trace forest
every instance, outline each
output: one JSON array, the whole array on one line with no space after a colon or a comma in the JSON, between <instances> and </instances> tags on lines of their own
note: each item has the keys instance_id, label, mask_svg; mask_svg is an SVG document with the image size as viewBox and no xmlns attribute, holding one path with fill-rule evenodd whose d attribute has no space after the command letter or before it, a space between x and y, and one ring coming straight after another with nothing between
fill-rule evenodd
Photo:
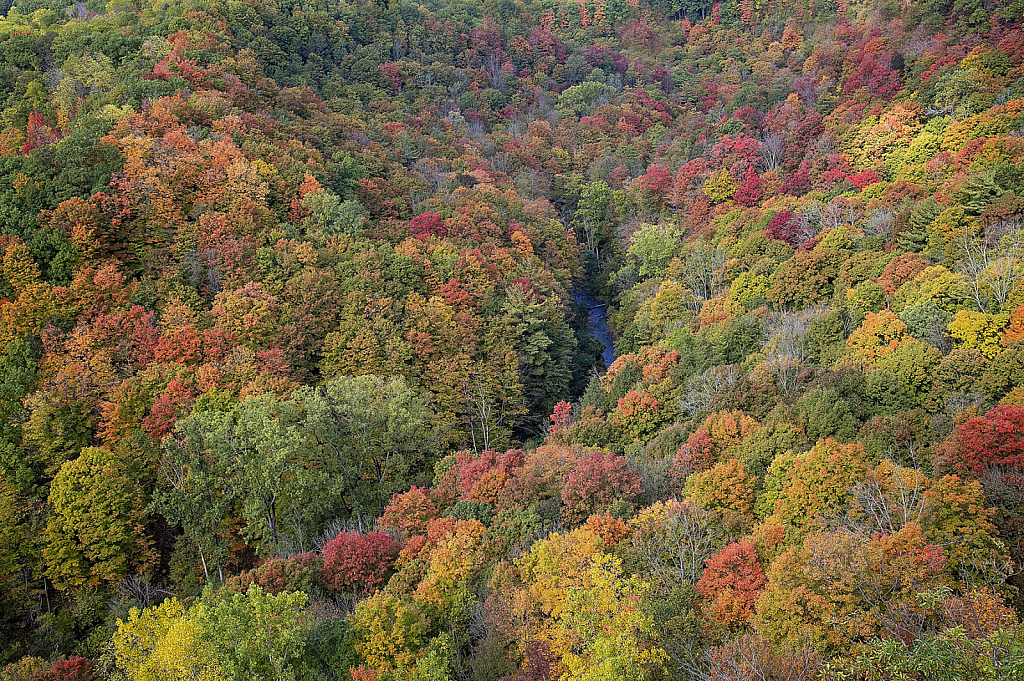
<instances>
[{"instance_id":1,"label":"forest","mask_svg":"<svg viewBox=\"0 0 1024 681\"><path fill-rule=\"evenodd\" d=\"M108 0L0 0L0 681L967 681L1024 679L1024 38L1024 0Z\"/></svg>"}]
</instances>

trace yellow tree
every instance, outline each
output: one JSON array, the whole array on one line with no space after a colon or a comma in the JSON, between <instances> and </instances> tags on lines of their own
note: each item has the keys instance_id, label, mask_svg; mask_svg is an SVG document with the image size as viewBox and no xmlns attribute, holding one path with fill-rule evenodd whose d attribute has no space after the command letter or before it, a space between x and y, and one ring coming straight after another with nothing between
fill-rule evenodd
<instances>
[{"instance_id":1,"label":"yellow tree","mask_svg":"<svg viewBox=\"0 0 1024 681\"><path fill-rule=\"evenodd\" d=\"M561 658L565 669L559 681L640 681L667 658L665 651L648 643L654 638L653 620L644 606L650 592L650 584L637 575L623 577L621 563L617 557L600 554L594 556L582 583L570 589L567 595L567 606L559 619L559 625L569 632L575 645Z\"/></svg>"},{"instance_id":2,"label":"yellow tree","mask_svg":"<svg viewBox=\"0 0 1024 681\"><path fill-rule=\"evenodd\" d=\"M601 553L602 539L588 529L581 528L567 534L555 533L533 545L529 553L517 562L520 580L520 587L501 595L508 600L509 610L522 613L521 625L516 634L523 653L531 643L537 643L546 648L552 658L557 661L574 649L576 635L560 623L569 605L568 595L572 588L585 582L592 560Z\"/></svg>"},{"instance_id":3,"label":"yellow tree","mask_svg":"<svg viewBox=\"0 0 1024 681\"><path fill-rule=\"evenodd\" d=\"M710 469L691 476L687 481L685 491L687 496L706 509L722 513L725 520L741 525L747 525L753 521L754 484L757 483L746 472L742 464L736 459L730 459L715 465Z\"/></svg>"},{"instance_id":4,"label":"yellow tree","mask_svg":"<svg viewBox=\"0 0 1024 681\"><path fill-rule=\"evenodd\" d=\"M57 303L52 287L42 281L39 271L26 245L17 238L0 237L0 284L4 284L11 290L0 299L0 347L6 347L7 343L18 338L41 332L47 319L54 314Z\"/></svg>"},{"instance_id":5,"label":"yellow tree","mask_svg":"<svg viewBox=\"0 0 1024 681\"><path fill-rule=\"evenodd\" d=\"M51 485L48 501L51 512L45 531L46 547L43 552L51 578L58 589L116 582L130 574L146 571L155 558L143 531L144 517L141 489L129 477L122 461L105 449L84 448L78 458L63 465Z\"/></svg>"},{"instance_id":6,"label":"yellow tree","mask_svg":"<svg viewBox=\"0 0 1024 681\"><path fill-rule=\"evenodd\" d=\"M127 621L118 621L118 627L112 638L112 650L116 669L127 681L168 681L180 679L194 681L219 681L225 678L208 645L198 639L196 623L190 619L185 608L175 597L155 607L141 611L132 607Z\"/></svg>"}]
</instances>

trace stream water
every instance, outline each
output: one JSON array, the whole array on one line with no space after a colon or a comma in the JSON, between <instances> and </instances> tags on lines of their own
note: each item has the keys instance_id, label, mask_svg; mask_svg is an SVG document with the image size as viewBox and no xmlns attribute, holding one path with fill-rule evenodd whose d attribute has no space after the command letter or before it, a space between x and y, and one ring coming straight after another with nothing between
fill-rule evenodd
<instances>
[{"instance_id":1,"label":"stream water","mask_svg":"<svg viewBox=\"0 0 1024 681\"><path fill-rule=\"evenodd\" d=\"M613 363L616 358L610 329L607 319L607 304L594 296L588 291L573 287L572 292L576 303L587 309L589 327L594 336L604 344L604 350L602 356L607 368Z\"/></svg>"}]
</instances>

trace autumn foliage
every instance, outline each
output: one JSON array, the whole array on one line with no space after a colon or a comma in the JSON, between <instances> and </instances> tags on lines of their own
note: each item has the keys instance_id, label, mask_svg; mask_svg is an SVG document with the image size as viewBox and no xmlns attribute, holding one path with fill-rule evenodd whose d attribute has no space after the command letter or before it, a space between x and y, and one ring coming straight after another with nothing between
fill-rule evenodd
<instances>
[{"instance_id":1,"label":"autumn foliage","mask_svg":"<svg viewBox=\"0 0 1024 681\"><path fill-rule=\"evenodd\" d=\"M350 531L344 531L323 546L323 566L325 581L339 591L354 592L364 594L373 592L385 583L391 568L401 548L389 535L379 532L361 533Z\"/></svg>"},{"instance_id":2,"label":"autumn foliage","mask_svg":"<svg viewBox=\"0 0 1024 681\"><path fill-rule=\"evenodd\" d=\"M949 469L978 476L990 467L1016 473L1024 459L1024 407L1012 406L998 406L982 416L971 418L958 426L947 442L943 443L940 449L943 462Z\"/></svg>"},{"instance_id":3,"label":"autumn foliage","mask_svg":"<svg viewBox=\"0 0 1024 681\"><path fill-rule=\"evenodd\" d=\"M1013 678L1019 671L1024 553L1024 24L1020 0L906 0L894 3L668 0L460 3L284 3L18 0L0 15L0 679L281 679L575 681Z\"/></svg>"}]
</instances>

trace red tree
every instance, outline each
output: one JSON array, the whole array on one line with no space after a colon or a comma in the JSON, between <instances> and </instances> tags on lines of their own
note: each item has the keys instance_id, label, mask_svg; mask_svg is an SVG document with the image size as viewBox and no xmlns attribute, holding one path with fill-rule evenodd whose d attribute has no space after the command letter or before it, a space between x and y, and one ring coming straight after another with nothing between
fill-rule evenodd
<instances>
[{"instance_id":1,"label":"red tree","mask_svg":"<svg viewBox=\"0 0 1024 681\"><path fill-rule=\"evenodd\" d=\"M958 472L979 475L989 466L1003 466L1019 468L1024 460L1024 407L1000 405L983 416L972 418L958 426L950 439L939 448L940 459L945 466Z\"/></svg>"},{"instance_id":2,"label":"red tree","mask_svg":"<svg viewBox=\"0 0 1024 681\"><path fill-rule=\"evenodd\" d=\"M672 186L673 178L669 171L659 166L650 166L645 174L644 181L648 189L654 196L659 198L663 196L668 189Z\"/></svg>"},{"instance_id":3,"label":"red tree","mask_svg":"<svg viewBox=\"0 0 1024 681\"><path fill-rule=\"evenodd\" d=\"M418 238L423 239L433 236L443 237L447 234L447 230L444 225L440 214L435 212L425 212L413 218L410 222L409 226L412 234Z\"/></svg>"},{"instance_id":4,"label":"red tree","mask_svg":"<svg viewBox=\"0 0 1024 681\"><path fill-rule=\"evenodd\" d=\"M708 601L708 614L716 621L729 628L738 628L749 623L754 613L755 604L766 584L766 578L758 561L755 544L748 539L727 546L709 559L702 577L695 585L696 591Z\"/></svg>"},{"instance_id":5,"label":"red tree","mask_svg":"<svg viewBox=\"0 0 1024 681\"><path fill-rule=\"evenodd\" d=\"M632 503L641 491L642 478L627 467L625 458L609 452L595 452L588 457L580 460L566 476L565 482L561 495L563 503L563 519L568 523L576 525L583 522L591 515L601 513L617 500L621 500Z\"/></svg>"},{"instance_id":6,"label":"red tree","mask_svg":"<svg viewBox=\"0 0 1024 681\"><path fill-rule=\"evenodd\" d=\"M796 230L796 226L793 213L787 210L778 213L774 216L765 230L766 235L774 239L786 242L793 246L798 245L799 241Z\"/></svg>"},{"instance_id":7,"label":"red tree","mask_svg":"<svg viewBox=\"0 0 1024 681\"><path fill-rule=\"evenodd\" d=\"M552 423L549 431L553 433L569 428L573 424L574 420L571 403L565 401L561 401L555 405L553 413L550 418Z\"/></svg>"},{"instance_id":8,"label":"red tree","mask_svg":"<svg viewBox=\"0 0 1024 681\"><path fill-rule=\"evenodd\" d=\"M495 503L502 491L512 478L515 469L523 465L524 459L524 451L516 449L511 449L503 453L485 451L476 456L469 452L461 452L455 456L457 467L456 472L460 497L465 500L487 503Z\"/></svg>"},{"instance_id":9,"label":"red tree","mask_svg":"<svg viewBox=\"0 0 1024 681\"><path fill-rule=\"evenodd\" d=\"M50 144L56 140L57 136L55 132L47 125L44 118L40 113L34 111L29 116L26 128L26 140L22 150L23 154L27 154L37 148Z\"/></svg>"},{"instance_id":10,"label":"red tree","mask_svg":"<svg viewBox=\"0 0 1024 681\"><path fill-rule=\"evenodd\" d=\"M879 179L874 171L869 169L849 175L847 179L859 189L863 189L872 184L879 182Z\"/></svg>"},{"instance_id":11,"label":"red tree","mask_svg":"<svg viewBox=\"0 0 1024 681\"><path fill-rule=\"evenodd\" d=\"M754 171L753 167L748 166L747 174L743 183L739 188L733 198L737 204L747 207L752 207L757 205L760 201L762 197L761 182L759 177Z\"/></svg>"},{"instance_id":12,"label":"red tree","mask_svg":"<svg viewBox=\"0 0 1024 681\"><path fill-rule=\"evenodd\" d=\"M361 534L357 532L343 531L323 547L324 563L324 581L338 590L363 594L373 592L385 583L402 547L388 535L380 532Z\"/></svg>"},{"instance_id":13,"label":"red tree","mask_svg":"<svg viewBox=\"0 0 1024 681\"><path fill-rule=\"evenodd\" d=\"M48 673L44 678L48 680L57 681L92 681L99 678L96 673L92 662L85 658L74 656L65 659L61 659L54 661Z\"/></svg>"}]
</instances>

